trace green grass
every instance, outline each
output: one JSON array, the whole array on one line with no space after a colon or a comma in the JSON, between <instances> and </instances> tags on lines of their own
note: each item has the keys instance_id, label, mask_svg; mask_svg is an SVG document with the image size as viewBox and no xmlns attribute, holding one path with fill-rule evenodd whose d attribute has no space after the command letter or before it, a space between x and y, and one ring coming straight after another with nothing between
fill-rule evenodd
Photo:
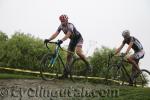
<instances>
[{"instance_id":1,"label":"green grass","mask_svg":"<svg viewBox=\"0 0 150 100\"><path fill-rule=\"evenodd\" d=\"M111 100L126 100L124 99L129 100L150 100L150 88L135 87L125 86L118 86L120 87L115 87L119 89L119 96L116 98L112 98ZM109 98L104 99L106 100L110 100L111 99Z\"/></svg>"},{"instance_id":2,"label":"green grass","mask_svg":"<svg viewBox=\"0 0 150 100\"><path fill-rule=\"evenodd\" d=\"M6 73L0 73L0 79L33 79L34 77L34 79L38 78L38 77L30 75L26 75L16 74L12 73L14 74Z\"/></svg>"}]
</instances>

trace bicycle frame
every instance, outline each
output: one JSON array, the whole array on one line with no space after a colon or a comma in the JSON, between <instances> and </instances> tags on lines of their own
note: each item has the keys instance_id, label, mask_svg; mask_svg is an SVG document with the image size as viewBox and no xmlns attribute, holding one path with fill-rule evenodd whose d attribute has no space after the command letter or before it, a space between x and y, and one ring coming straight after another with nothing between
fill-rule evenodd
<instances>
[{"instance_id":1,"label":"bicycle frame","mask_svg":"<svg viewBox=\"0 0 150 100\"><path fill-rule=\"evenodd\" d=\"M66 52L72 54L74 58L75 53L67 50L65 50L56 42L48 42L47 44L46 42L46 46L49 52L50 52L50 48L48 47L48 43L55 44L56 44L56 46L54 52L53 57L50 62L50 63L52 66L53 68L54 62L55 64L56 59L60 59L61 63L62 63L64 68L66 68L64 63L60 55L59 51L61 48L61 50ZM75 58L76 58L76 57L75 56Z\"/></svg>"},{"instance_id":2,"label":"bicycle frame","mask_svg":"<svg viewBox=\"0 0 150 100\"><path fill-rule=\"evenodd\" d=\"M56 44L56 46L54 52L53 57L50 62L50 63L52 66L52 68L54 64L56 60L56 59L60 59L61 63L62 63L64 68L65 68L65 65L60 55L59 50L62 49L60 45L57 44L57 42L47 42L49 43ZM50 52L50 48L49 48L47 43L46 42L46 46L49 52Z\"/></svg>"},{"instance_id":3,"label":"bicycle frame","mask_svg":"<svg viewBox=\"0 0 150 100\"><path fill-rule=\"evenodd\" d=\"M131 81L132 80L128 72L125 67L124 62L130 63L127 61L123 59L125 58L121 57L120 66L120 68L123 68L121 69L123 73L125 72L127 77L128 77L129 81ZM124 70L122 70L122 69L123 69Z\"/></svg>"},{"instance_id":4,"label":"bicycle frame","mask_svg":"<svg viewBox=\"0 0 150 100\"><path fill-rule=\"evenodd\" d=\"M130 63L128 61L124 59L124 56L120 55L122 56L115 56L115 57L119 57L120 59L118 63L116 63L116 67L119 68L117 70L121 69L121 70L124 75L125 73L128 78L130 82L131 80L131 78L128 72L125 67L124 63L127 62L125 63ZM111 59L113 56L111 56L109 55L108 63L107 66L110 67L111 67L111 63L110 65Z\"/></svg>"}]
</instances>

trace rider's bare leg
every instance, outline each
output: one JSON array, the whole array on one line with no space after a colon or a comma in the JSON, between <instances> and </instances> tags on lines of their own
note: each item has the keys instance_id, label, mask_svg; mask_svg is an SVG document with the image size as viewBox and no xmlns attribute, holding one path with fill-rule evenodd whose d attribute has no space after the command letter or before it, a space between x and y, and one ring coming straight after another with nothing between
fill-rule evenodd
<instances>
[{"instance_id":1,"label":"rider's bare leg","mask_svg":"<svg viewBox=\"0 0 150 100\"><path fill-rule=\"evenodd\" d=\"M136 62L133 56L131 56L127 58L128 60L132 65L131 79L131 83L132 85L136 76L137 78L137 75L140 71L139 67L138 62Z\"/></svg>"},{"instance_id":2,"label":"rider's bare leg","mask_svg":"<svg viewBox=\"0 0 150 100\"><path fill-rule=\"evenodd\" d=\"M132 69L130 77L131 77L130 83L133 84L135 78L136 72L135 66L134 68L132 65Z\"/></svg>"},{"instance_id":3,"label":"rider's bare leg","mask_svg":"<svg viewBox=\"0 0 150 100\"><path fill-rule=\"evenodd\" d=\"M72 66L70 66L72 63L73 59L72 55L73 56L71 53L67 53L67 59L66 64L67 70L69 73L71 69L69 68Z\"/></svg>"},{"instance_id":4,"label":"rider's bare leg","mask_svg":"<svg viewBox=\"0 0 150 100\"><path fill-rule=\"evenodd\" d=\"M61 79L66 78L68 78L68 75L70 75L70 70L71 72L70 66L72 62L72 54L71 53L67 53L67 57L66 64L65 66L63 75L59 78L63 78Z\"/></svg>"},{"instance_id":5,"label":"rider's bare leg","mask_svg":"<svg viewBox=\"0 0 150 100\"><path fill-rule=\"evenodd\" d=\"M127 58L128 60L136 70L136 71L140 72L140 69L138 64L135 60L133 56L131 56Z\"/></svg>"},{"instance_id":6,"label":"rider's bare leg","mask_svg":"<svg viewBox=\"0 0 150 100\"><path fill-rule=\"evenodd\" d=\"M90 64L87 60L84 54L83 55L82 47L78 46L76 46L75 50L77 55L85 62L90 71L92 71L92 68Z\"/></svg>"}]
</instances>

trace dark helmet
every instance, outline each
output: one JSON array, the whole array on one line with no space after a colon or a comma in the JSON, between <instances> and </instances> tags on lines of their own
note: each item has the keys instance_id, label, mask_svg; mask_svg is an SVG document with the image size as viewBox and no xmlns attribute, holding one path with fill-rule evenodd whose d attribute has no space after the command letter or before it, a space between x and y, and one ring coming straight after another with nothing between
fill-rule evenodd
<instances>
[{"instance_id":1,"label":"dark helmet","mask_svg":"<svg viewBox=\"0 0 150 100\"><path fill-rule=\"evenodd\" d=\"M130 37L130 31L129 30L125 30L122 32L122 36L125 37Z\"/></svg>"}]
</instances>

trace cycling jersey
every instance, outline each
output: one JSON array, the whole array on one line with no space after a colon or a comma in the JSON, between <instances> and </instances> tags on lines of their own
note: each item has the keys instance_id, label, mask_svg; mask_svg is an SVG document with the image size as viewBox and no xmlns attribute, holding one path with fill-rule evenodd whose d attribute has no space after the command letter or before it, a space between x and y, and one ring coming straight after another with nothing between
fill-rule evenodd
<instances>
[{"instance_id":1,"label":"cycling jersey","mask_svg":"<svg viewBox=\"0 0 150 100\"><path fill-rule=\"evenodd\" d=\"M134 42L133 43L132 49L136 52L140 52L139 51L143 50L143 46L142 45L139 41L139 40L134 37L131 36L131 37L123 40L123 44L127 43L128 45L130 42Z\"/></svg>"},{"instance_id":2,"label":"cycling jersey","mask_svg":"<svg viewBox=\"0 0 150 100\"><path fill-rule=\"evenodd\" d=\"M71 40L76 39L82 37L80 33L72 23L67 23L66 27L65 25L64 27L62 24L58 27L57 31L59 34L61 30L65 33L63 34L67 34L67 32L70 32L71 34L71 36L69 37Z\"/></svg>"},{"instance_id":3,"label":"cycling jersey","mask_svg":"<svg viewBox=\"0 0 150 100\"><path fill-rule=\"evenodd\" d=\"M78 46L82 47L83 41L83 39L80 33L75 27L72 23L68 23L66 24L68 25L64 26L61 24L58 28L56 32L59 33L60 33L61 29L64 33L64 34L68 34L66 33L69 32L71 33L71 36L68 38L70 38L70 42L68 48L69 51L74 51L76 46Z\"/></svg>"}]
</instances>

